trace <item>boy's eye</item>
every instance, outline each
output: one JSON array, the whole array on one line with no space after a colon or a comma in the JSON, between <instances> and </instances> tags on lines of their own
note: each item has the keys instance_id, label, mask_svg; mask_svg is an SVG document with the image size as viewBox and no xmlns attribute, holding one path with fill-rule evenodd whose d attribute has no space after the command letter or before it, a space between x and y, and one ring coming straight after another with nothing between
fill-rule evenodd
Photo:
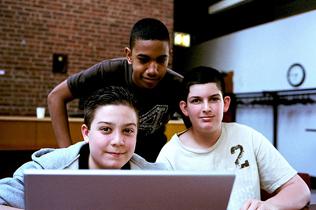
<instances>
[{"instance_id":1,"label":"boy's eye","mask_svg":"<svg viewBox=\"0 0 316 210\"><path fill-rule=\"evenodd\" d=\"M162 64L164 64L166 62L167 58L165 57L161 57L157 58L157 63Z\"/></svg>"},{"instance_id":2,"label":"boy's eye","mask_svg":"<svg viewBox=\"0 0 316 210\"><path fill-rule=\"evenodd\" d=\"M102 132L106 133L110 133L112 129L108 127L104 127L100 129Z\"/></svg>"},{"instance_id":3,"label":"boy's eye","mask_svg":"<svg viewBox=\"0 0 316 210\"><path fill-rule=\"evenodd\" d=\"M149 58L143 57L138 57L138 58L140 62L140 63L144 64L149 62Z\"/></svg>"},{"instance_id":4,"label":"boy's eye","mask_svg":"<svg viewBox=\"0 0 316 210\"><path fill-rule=\"evenodd\" d=\"M193 99L192 98L191 103L198 103L200 100L197 98Z\"/></svg>"},{"instance_id":5,"label":"boy's eye","mask_svg":"<svg viewBox=\"0 0 316 210\"><path fill-rule=\"evenodd\" d=\"M136 132L135 131L133 128L127 128L123 130L125 131L124 132L130 135Z\"/></svg>"},{"instance_id":6,"label":"boy's eye","mask_svg":"<svg viewBox=\"0 0 316 210\"><path fill-rule=\"evenodd\" d=\"M216 102L220 100L220 98L218 97L213 97L215 98L211 98L210 101Z\"/></svg>"}]
</instances>

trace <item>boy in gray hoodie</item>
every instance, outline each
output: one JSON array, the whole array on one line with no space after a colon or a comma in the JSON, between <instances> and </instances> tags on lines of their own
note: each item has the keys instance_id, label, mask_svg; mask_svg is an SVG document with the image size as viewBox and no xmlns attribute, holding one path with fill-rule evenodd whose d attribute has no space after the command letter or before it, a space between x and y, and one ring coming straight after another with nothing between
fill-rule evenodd
<instances>
[{"instance_id":1,"label":"boy in gray hoodie","mask_svg":"<svg viewBox=\"0 0 316 210\"><path fill-rule=\"evenodd\" d=\"M138 128L138 113L133 96L128 91L121 87L110 86L99 90L86 101L84 109L84 123L81 128L81 130L84 140L66 148L58 149L42 149L32 154L32 161L26 163L16 170L12 177L5 178L0 180L0 209L5 209L11 207L22 209L24 208L24 171L27 169L37 169L41 170L50 169L73 169L71 170L85 169L149 169L153 170L164 169L163 165L148 162L141 157L134 153Z\"/></svg>"}]
</instances>

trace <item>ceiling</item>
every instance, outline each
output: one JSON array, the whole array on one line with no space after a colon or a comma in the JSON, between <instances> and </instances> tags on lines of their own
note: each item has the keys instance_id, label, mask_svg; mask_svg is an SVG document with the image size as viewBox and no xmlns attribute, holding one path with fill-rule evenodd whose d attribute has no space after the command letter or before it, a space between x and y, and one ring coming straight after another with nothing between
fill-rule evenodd
<instances>
[{"instance_id":1,"label":"ceiling","mask_svg":"<svg viewBox=\"0 0 316 210\"><path fill-rule=\"evenodd\" d=\"M306 0L247 0L247 2L215 14L208 14L208 7L220 1L218 0L174 0L174 30L180 32L185 32L191 34L191 41L192 45L198 44L205 41L227 34L247 28L279 19L311 10L316 9L316 1Z\"/></svg>"}]
</instances>

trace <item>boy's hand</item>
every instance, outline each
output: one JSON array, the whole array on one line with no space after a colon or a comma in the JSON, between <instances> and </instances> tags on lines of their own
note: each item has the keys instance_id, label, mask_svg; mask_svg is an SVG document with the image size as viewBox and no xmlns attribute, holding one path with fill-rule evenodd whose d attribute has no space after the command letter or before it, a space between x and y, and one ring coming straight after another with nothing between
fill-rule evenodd
<instances>
[{"instance_id":1,"label":"boy's hand","mask_svg":"<svg viewBox=\"0 0 316 210\"><path fill-rule=\"evenodd\" d=\"M280 209L275 206L271 204L264 201L262 201L254 199L250 199L246 201L240 210L278 210Z\"/></svg>"}]
</instances>

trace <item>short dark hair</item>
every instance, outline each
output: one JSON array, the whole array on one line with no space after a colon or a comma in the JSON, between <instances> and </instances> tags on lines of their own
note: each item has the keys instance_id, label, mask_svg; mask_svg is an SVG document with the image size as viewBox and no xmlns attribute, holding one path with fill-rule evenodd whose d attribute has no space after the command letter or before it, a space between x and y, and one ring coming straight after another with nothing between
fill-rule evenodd
<instances>
[{"instance_id":1,"label":"short dark hair","mask_svg":"<svg viewBox=\"0 0 316 210\"><path fill-rule=\"evenodd\" d=\"M91 123L93 120L95 116L96 109L101 106L108 105L126 105L130 107L135 110L137 116L138 118L138 109L137 107L136 100L131 92L126 89L122 87L116 86L107 86L94 92L91 96L86 99L84 106L84 122L89 129L90 129Z\"/></svg>"},{"instance_id":2,"label":"short dark hair","mask_svg":"<svg viewBox=\"0 0 316 210\"><path fill-rule=\"evenodd\" d=\"M134 47L136 40L155 40L166 41L170 42L169 32L166 26L160 20L152 18L145 18L136 22L133 27L130 34L130 40L129 44L131 49Z\"/></svg>"},{"instance_id":3,"label":"short dark hair","mask_svg":"<svg viewBox=\"0 0 316 210\"><path fill-rule=\"evenodd\" d=\"M193 68L184 73L184 77L182 83L181 92L182 90L181 98L179 99L186 101L189 93L190 86L197 84L216 83L216 85L222 93L224 97L225 93L226 95L225 88L225 84L224 79L225 73L223 73L213 68L205 66L200 66Z\"/></svg>"},{"instance_id":4,"label":"short dark hair","mask_svg":"<svg viewBox=\"0 0 316 210\"><path fill-rule=\"evenodd\" d=\"M221 92L224 97L225 93L225 84L224 79L225 73L223 73L213 68L205 66L199 66L194 68L193 68L184 73L184 77L183 77L180 96L180 100L186 101L187 103L187 99L189 94L190 87L195 84L197 84L216 83L216 85ZM188 117L184 116L183 113L181 113L184 123L187 128L190 128L192 125Z\"/></svg>"}]
</instances>

